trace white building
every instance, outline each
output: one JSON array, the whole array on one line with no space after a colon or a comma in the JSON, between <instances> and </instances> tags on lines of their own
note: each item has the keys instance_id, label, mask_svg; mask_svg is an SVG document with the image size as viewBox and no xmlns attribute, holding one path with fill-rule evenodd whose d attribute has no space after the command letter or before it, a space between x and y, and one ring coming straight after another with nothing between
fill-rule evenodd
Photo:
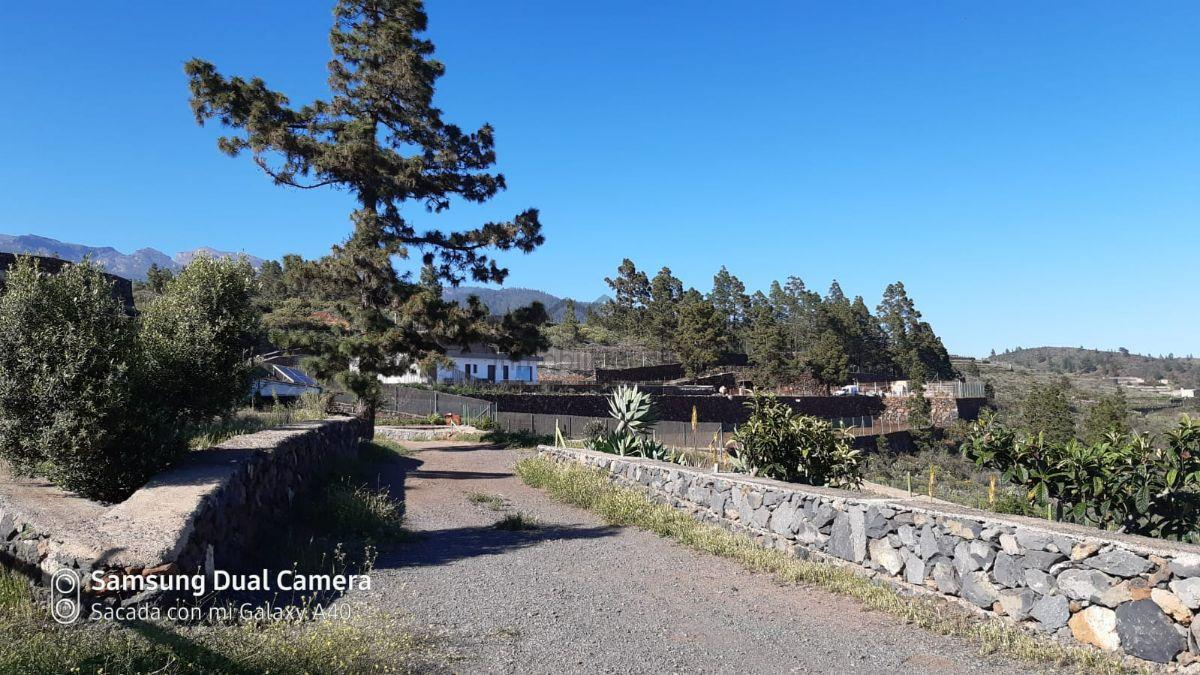
<instances>
[{"instance_id":1,"label":"white building","mask_svg":"<svg viewBox=\"0 0 1200 675\"><path fill-rule=\"evenodd\" d=\"M447 349L445 356L453 362L452 366L439 365L435 377L421 372L415 363L407 373L401 376L381 377L381 381L387 384L423 384L469 382L514 382L537 383L540 357L532 356L515 359L485 344L475 343L464 348L452 347Z\"/></svg>"}]
</instances>

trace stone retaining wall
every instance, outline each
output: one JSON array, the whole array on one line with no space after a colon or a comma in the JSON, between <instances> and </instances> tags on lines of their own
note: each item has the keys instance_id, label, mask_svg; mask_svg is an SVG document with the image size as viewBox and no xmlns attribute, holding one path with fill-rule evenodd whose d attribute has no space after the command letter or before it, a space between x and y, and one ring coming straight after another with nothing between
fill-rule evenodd
<instances>
[{"instance_id":1,"label":"stone retaining wall","mask_svg":"<svg viewBox=\"0 0 1200 675\"><path fill-rule=\"evenodd\" d=\"M698 519L753 536L759 544L801 557L852 565L900 587L956 598L987 614L1004 616L1028 628L1153 662L1189 664L1199 660L1200 619L1193 624L1193 613L1200 609L1200 547L1015 516L1007 516L914 499L877 498L865 493L799 485L739 475L717 474L646 459L621 457L597 452L541 446L538 453L559 462L584 464L604 471L615 483L640 489L657 501L684 510Z\"/></svg>"},{"instance_id":2,"label":"stone retaining wall","mask_svg":"<svg viewBox=\"0 0 1200 675\"><path fill-rule=\"evenodd\" d=\"M213 565L224 570L236 567L262 527L288 515L296 497L338 460L356 455L363 426L359 420L345 418L295 424L229 439L215 447L190 453L178 465L156 476L122 503L107 506L67 493L43 481L19 479L0 474L0 560L33 576L48 577L61 568L74 568L85 574L99 568L121 574L152 574L194 571Z\"/></svg>"}]
</instances>

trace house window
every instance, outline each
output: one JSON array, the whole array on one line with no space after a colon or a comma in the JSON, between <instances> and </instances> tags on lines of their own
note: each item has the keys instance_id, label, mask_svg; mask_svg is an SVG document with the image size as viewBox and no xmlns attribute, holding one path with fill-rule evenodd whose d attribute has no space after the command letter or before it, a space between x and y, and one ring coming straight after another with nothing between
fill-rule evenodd
<instances>
[{"instance_id":1,"label":"house window","mask_svg":"<svg viewBox=\"0 0 1200 675\"><path fill-rule=\"evenodd\" d=\"M502 380L507 381L509 380L509 366L505 364L502 368Z\"/></svg>"}]
</instances>

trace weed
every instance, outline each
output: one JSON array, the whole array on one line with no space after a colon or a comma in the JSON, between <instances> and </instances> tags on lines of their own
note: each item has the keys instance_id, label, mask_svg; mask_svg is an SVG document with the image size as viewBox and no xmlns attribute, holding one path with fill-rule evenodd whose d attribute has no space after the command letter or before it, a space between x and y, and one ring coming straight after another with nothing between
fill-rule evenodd
<instances>
[{"instance_id":1,"label":"weed","mask_svg":"<svg viewBox=\"0 0 1200 675\"><path fill-rule=\"evenodd\" d=\"M540 525L536 520L528 516L521 514L510 514L505 516L493 526L497 529L508 531L522 531L538 529Z\"/></svg>"},{"instance_id":2,"label":"weed","mask_svg":"<svg viewBox=\"0 0 1200 675\"><path fill-rule=\"evenodd\" d=\"M653 502L640 493L615 486L600 472L578 466L563 467L543 458L527 458L517 462L516 473L527 484L544 490L556 500L595 511L612 525L640 527L697 550L735 560L751 571L771 573L786 582L811 584L856 599L869 608L885 612L930 631L969 639L979 644L982 652L994 652L1033 662L1075 666L1087 672L1128 672L1116 658L1094 650L1062 644L1050 638L1028 633L999 619L981 620L935 599L905 596L889 585L863 577L844 567L796 559L778 551L761 548L748 538L695 520L680 511Z\"/></svg>"},{"instance_id":3,"label":"weed","mask_svg":"<svg viewBox=\"0 0 1200 675\"><path fill-rule=\"evenodd\" d=\"M474 492L469 492L467 496L468 501L475 504L484 505L494 511L500 511L506 508L506 503L504 497L497 495L489 495L484 493Z\"/></svg>"}]
</instances>

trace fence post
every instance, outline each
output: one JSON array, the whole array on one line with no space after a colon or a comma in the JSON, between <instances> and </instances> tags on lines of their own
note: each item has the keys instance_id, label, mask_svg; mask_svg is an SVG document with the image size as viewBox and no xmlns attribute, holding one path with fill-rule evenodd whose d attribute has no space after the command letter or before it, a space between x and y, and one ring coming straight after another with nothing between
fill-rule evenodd
<instances>
[{"instance_id":1,"label":"fence post","mask_svg":"<svg viewBox=\"0 0 1200 675\"><path fill-rule=\"evenodd\" d=\"M437 414L438 410L438 391L434 388L432 399L432 408L429 414Z\"/></svg>"}]
</instances>

